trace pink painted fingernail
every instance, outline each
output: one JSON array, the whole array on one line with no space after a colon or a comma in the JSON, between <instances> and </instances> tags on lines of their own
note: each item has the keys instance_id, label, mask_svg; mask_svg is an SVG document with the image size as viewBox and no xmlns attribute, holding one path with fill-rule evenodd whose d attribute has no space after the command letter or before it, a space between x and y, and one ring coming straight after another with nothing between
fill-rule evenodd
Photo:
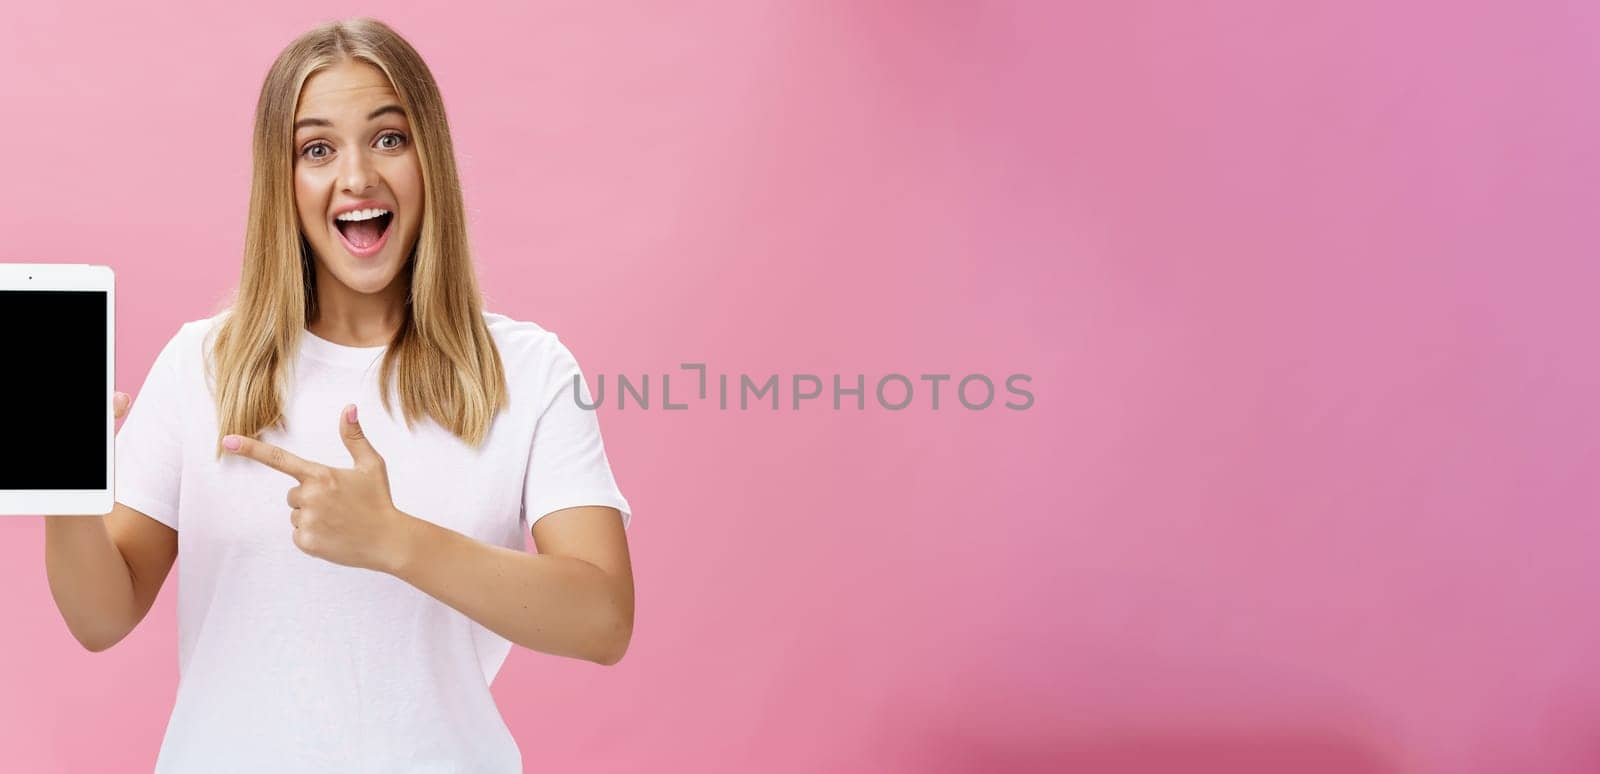
<instances>
[{"instance_id":1,"label":"pink painted fingernail","mask_svg":"<svg viewBox=\"0 0 1600 774\"><path fill-rule=\"evenodd\" d=\"M357 420L357 408L353 403L347 411L347 421L354 424Z\"/></svg>"},{"instance_id":2,"label":"pink painted fingernail","mask_svg":"<svg viewBox=\"0 0 1600 774\"><path fill-rule=\"evenodd\" d=\"M222 443L224 447L231 451L237 451L241 445L241 440L238 436L232 435L226 435L223 440Z\"/></svg>"}]
</instances>

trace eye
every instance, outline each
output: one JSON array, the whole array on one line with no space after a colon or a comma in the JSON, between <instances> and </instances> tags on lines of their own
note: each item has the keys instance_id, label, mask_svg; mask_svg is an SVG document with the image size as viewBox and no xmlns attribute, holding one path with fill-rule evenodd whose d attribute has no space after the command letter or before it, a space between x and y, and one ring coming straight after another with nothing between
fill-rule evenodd
<instances>
[{"instance_id":1,"label":"eye","mask_svg":"<svg viewBox=\"0 0 1600 774\"><path fill-rule=\"evenodd\" d=\"M406 136L399 132L396 131L383 134L378 139L378 144L380 148L387 150L395 150L403 147L407 140ZM393 139L392 143L385 142Z\"/></svg>"},{"instance_id":2,"label":"eye","mask_svg":"<svg viewBox=\"0 0 1600 774\"><path fill-rule=\"evenodd\" d=\"M331 153L332 149L327 143L321 142L317 142L309 145L302 149L301 156L309 160L315 161L325 159Z\"/></svg>"}]
</instances>

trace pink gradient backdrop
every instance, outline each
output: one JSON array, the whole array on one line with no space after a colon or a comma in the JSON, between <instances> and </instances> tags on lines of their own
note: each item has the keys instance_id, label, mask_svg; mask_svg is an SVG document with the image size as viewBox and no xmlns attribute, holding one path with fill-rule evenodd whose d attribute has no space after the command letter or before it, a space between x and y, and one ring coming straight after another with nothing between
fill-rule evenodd
<instances>
[{"instance_id":1,"label":"pink gradient backdrop","mask_svg":"<svg viewBox=\"0 0 1600 774\"><path fill-rule=\"evenodd\" d=\"M1028 412L960 408L848 411L605 411L601 422L621 485L635 506L636 639L614 669L515 650L494 688L530 771L885 771L1574 772L1600 769L1600 563L1595 563L1600 370L1594 354L1600 11L1583 3L1262 2L509 4L385 5L380 15L413 40L438 74L456 134L478 265L495 309L557 330L591 374L660 373L696 359L723 373L1031 373L1037 404ZM298 1L173 12L108 3L15 5L0 28L0 259L110 263L119 273L119 387L135 391L158 348L182 321L204 317L236 281L247 197L249 121L260 80L276 51L311 23L374 8ZM60 621L45 583L40 519L0 520L0 745L13 771L149 770L176 687L173 581L131 638L102 655L81 651Z\"/></svg>"}]
</instances>

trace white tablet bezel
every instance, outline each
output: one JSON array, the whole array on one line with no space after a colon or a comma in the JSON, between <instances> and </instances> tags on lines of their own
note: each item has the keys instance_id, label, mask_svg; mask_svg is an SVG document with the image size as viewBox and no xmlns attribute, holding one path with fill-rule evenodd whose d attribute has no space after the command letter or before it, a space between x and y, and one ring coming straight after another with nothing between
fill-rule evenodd
<instances>
[{"instance_id":1,"label":"white tablet bezel","mask_svg":"<svg viewBox=\"0 0 1600 774\"><path fill-rule=\"evenodd\" d=\"M111 400L114 391L115 343L115 274L109 266L80 264L0 263L0 290L80 290L102 291L106 293L105 368L106 380L100 410L104 412L104 441L107 475L105 488L97 490L0 490L0 516L19 515L104 515L112 512L116 477L114 465L115 422ZM83 410L94 410L89 405Z\"/></svg>"}]
</instances>

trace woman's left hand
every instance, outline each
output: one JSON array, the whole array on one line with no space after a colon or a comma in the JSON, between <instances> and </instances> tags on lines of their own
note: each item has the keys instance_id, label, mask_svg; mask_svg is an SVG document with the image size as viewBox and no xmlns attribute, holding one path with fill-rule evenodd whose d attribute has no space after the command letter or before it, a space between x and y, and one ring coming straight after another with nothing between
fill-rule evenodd
<instances>
[{"instance_id":1,"label":"woman's left hand","mask_svg":"<svg viewBox=\"0 0 1600 774\"><path fill-rule=\"evenodd\" d=\"M235 454L247 457L294 477L300 484L287 490L294 544L307 554L342 565L389 572L400 563L407 516L394 507L384 460L367 440L356 417L355 405L349 405L341 412L340 435L355 461L354 468L336 468L305 460L273 444L238 435L224 436L223 447Z\"/></svg>"}]
</instances>

